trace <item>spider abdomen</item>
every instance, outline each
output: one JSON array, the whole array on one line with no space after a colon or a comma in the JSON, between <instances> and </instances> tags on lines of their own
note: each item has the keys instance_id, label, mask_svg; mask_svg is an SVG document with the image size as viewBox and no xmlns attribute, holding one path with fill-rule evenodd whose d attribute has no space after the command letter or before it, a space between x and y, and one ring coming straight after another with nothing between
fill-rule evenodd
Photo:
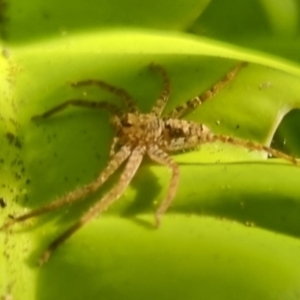
<instances>
[{"instance_id":1,"label":"spider abdomen","mask_svg":"<svg viewBox=\"0 0 300 300\"><path fill-rule=\"evenodd\" d=\"M208 139L211 133L211 132L207 126L193 122L180 119L164 119L164 129L162 135L163 135L164 145L165 151L176 151L195 147Z\"/></svg>"}]
</instances>

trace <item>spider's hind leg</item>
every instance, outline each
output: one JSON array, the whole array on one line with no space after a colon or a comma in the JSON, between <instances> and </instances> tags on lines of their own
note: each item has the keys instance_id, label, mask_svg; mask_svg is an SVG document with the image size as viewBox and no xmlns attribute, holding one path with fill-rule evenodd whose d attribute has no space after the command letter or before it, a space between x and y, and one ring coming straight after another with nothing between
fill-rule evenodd
<instances>
[{"instance_id":1,"label":"spider's hind leg","mask_svg":"<svg viewBox=\"0 0 300 300\"><path fill-rule=\"evenodd\" d=\"M229 136L223 135L216 135L212 134L208 136L207 137L206 142L209 142L220 141L224 143L227 143L243 147L250 150L259 151L263 151L271 156L284 159L295 165L299 165L296 159L295 158L280 151L264 145L258 143Z\"/></svg>"},{"instance_id":2,"label":"spider's hind leg","mask_svg":"<svg viewBox=\"0 0 300 300\"><path fill-rule=\"evenodd\" d=\"M220 80L216 83L209 89L203 93L189 100L183 104L178 106L171 111L171 112L166 115L166 118L179 118L185 114L193 110L205 102L213 97L224 87L235 78L235 77L241 68L247 65L247 63L246 62L242 62L237 65L230 71Z\"/></svg>"}]
</instances>

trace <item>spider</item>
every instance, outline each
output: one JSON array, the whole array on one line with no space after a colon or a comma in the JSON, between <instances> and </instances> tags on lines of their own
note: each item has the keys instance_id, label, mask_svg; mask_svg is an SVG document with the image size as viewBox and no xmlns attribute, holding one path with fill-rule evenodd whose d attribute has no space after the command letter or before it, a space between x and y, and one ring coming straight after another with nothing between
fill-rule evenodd
<instances>
[{"instance_id":1,"label":"spider","mask_svg":"<svg viewBox=\"0 0 300 300\"><path fill-rule=\"evenodd\" d=\"M33 120L40 120L48 118L70 106L95 109L105 109L109 111L111 116L110 121L116 133L110 148L110 159L107 165L94 181L70 192L58 199L41 207L19 216L13 217L3 225L1 229L5 229L18 222L49 212L76 201L98 190L121 165L125 162L125 167L118 182L93 206L76 222L53 241L40 257L40 264L46 262L55 249L89 221L104 211L120 197L128 186L146 155L155 162L171 169L172 175L166 195L155 214L155 223L158 227L162 217L171 204L175 196L179 182L180 172L179 167L168 153L194 148L200 144L218 141L241 146L251 150L263 151L272 156L282 158L296 164L296 159L279 151L251 141L247 141L229 136L215 134L205 125L181 119L185 115L212 97L234 78L239 71L247 63L239 63L219 81L202 94L189 100L184 104L177 107L163 117L161 116L170 95L170 81L166 71L162 66L152 63L149 67L160 74L163 80L163 90L149 113L141 113L132 98L124 89L116 87L100 80L91 79L73 83L72 86L77 87L95 85L119 97L125 103L126 111L121 110L114 104L107 102L99 102L80 99L73 99L66 101L42 114L32 117Z\"/></svg>"}]
</instances>

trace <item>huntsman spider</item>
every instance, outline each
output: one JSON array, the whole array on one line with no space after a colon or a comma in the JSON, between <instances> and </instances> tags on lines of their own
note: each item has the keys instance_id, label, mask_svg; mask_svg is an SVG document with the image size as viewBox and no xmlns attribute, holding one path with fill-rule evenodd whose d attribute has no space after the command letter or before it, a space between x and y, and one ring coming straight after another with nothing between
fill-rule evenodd
<instances>
[{"instance_id":1,"label":"huntsman spider","mask_svg":"<svg viewBox=\"0 0 300 300\"><path fill-rule=\"evenodd\" d=\"M118 182L75 223L53 241L41 256L40 263L45 263L55 249L89 221L106 210L111 205L122 195L136 173L145 155L155 162L171 169L172 174L166 195L155 213L155 222L158 227L163 215L167 210L175 197L179 182L180 174L179 167L169 154L170 153L194 148L201 144L219 141L241 146L251 150L263 151L272 156L282 158L296 164L296 159L284 153L261 144L229 136L215 134L205 125L181 119L185 115L212 97L234 78L238 72L246 63L241 63L236 66L219 81L202 94L189 100L184 104L177 107L163 117L162 114L170 94L170 81L166 71L162 66L152 63L149 68L159 73L163 80L163 90L149 113L141 113L131 96L123 89L114 86L100 80L91 79L77 82L71 85L78 87L93 85L97 86L119 97L125 103L126 111L119 109L115 104L108 102L99 102L80 99L71 99L51 109L40 115L34 116L32 120L40 120L48 118L70 106L94 109L107 109L111 116L110 121L116 133L111 145L109 162L94 181L72 191L52 202L22 215L14 217L3 225L1 229L8 228L14 224L57 209L65 205L70 204L98 190L121 165L126 164Z\"/></svg>"}]
</instances>

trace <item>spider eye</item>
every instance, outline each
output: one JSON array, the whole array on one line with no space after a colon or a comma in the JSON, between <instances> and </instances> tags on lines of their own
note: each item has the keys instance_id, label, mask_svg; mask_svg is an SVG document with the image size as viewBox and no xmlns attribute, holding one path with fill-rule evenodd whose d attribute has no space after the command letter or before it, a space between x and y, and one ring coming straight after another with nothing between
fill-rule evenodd
<instances>
[{"instance_id":1,"label":"spider eye","mask_svg":"<svg viewBox=\"0 0 300 300\"><path fill-rule=\"evenodd\" d=\"M123 119L121 122L122 126L127 127L131 127L132 125L132 123L127 119Z\"/></svg>"}]
</instances>

